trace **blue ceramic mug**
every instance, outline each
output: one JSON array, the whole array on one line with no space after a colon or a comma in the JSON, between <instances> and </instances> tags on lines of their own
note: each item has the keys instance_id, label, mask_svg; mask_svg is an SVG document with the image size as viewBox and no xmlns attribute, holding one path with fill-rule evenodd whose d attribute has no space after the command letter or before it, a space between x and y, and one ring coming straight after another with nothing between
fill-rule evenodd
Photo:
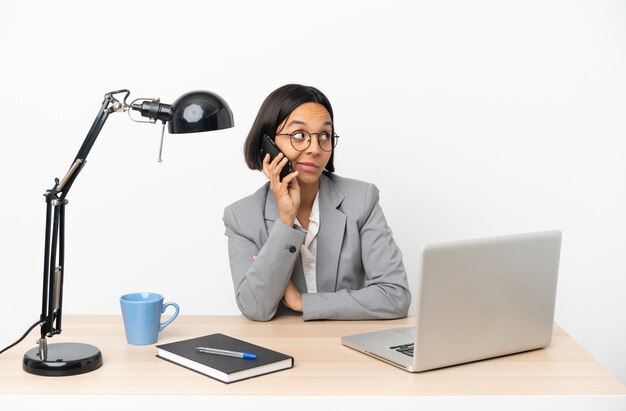
<instances>
[{"instance_id":1,"label":"blue ceramic mug","mask_svg":"<svg viewBox=\"0 0 626 411\"><path fill-rule=\"evenodd\" d=\"M174 302L163 303L164 298L161 294L146 292L139 292L137 293L130 293L120 297L120 302L126 334L128 343L138 345L144 345L156 343L158 338L158 334L178 316L179 312L179 306ZM171 318L162 324L159 319L168 306L173 306L175 311Z\"/></svg>"}]
</instances>

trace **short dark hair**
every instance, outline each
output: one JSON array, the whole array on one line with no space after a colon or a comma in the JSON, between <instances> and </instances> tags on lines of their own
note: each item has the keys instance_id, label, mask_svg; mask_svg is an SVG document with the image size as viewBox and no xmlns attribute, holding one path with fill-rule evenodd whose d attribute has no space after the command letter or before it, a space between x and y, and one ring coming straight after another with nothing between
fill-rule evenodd
<instances>
[{"instance_id":1,"label":"short dark hair","mask_svg":"<svg viewBox=\"0 0 626 411\"><path fill-rule=\"evenodd\" d=\"M262 170L263 166L260 148L261 148L261 140L264 135L275 136L278 127L296 108L305 103L311 102L318 103L324 106L330 115L334 134L334 122L332 106L326 96L320 91L314 87L295 84L288 84L277 89L270 94L262 104L245 141L244 146L244 155L246 163L251 170ZM326 172L334 172L334 149L325 168Z\"/></svg>"}]
</instances>

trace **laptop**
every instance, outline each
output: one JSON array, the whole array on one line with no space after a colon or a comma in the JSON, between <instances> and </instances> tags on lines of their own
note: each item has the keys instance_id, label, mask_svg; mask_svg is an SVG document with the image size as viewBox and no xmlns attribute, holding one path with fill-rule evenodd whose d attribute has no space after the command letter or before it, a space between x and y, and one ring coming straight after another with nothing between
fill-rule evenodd
<instances>
[{"instance_id":1,"label":"laptop","mask_svg":"<svg viewBox=\"0 0 626 411\"><path fill-rule=\"evenodd\" d=\"M410 372L418 372L531 350L545 347L551 344L560 253L561 231L548 231L444 243L424 246L421 253L420 275L416 292L416 321L414 326L386 330L342 337L342 344Z\"/></svg>"}]
</instances>

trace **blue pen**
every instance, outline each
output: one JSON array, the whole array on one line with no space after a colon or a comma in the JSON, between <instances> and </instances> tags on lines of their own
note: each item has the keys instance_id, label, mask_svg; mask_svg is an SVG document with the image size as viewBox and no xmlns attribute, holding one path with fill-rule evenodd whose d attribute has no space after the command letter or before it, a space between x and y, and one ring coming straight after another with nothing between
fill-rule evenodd
<instances>
[{"instance_id":1,"label":"blue pen","mask_svg":"<svg viewBox=\"0 0 626 411\"><path fill-rule=\"evenodd\" d=\"M206 347L195 347L196 351L204 353L215 354L219 355L236 357L246 359L256 359L256 355L248 353L231 351L219 349Z\"/></svg>"}]
</instances>

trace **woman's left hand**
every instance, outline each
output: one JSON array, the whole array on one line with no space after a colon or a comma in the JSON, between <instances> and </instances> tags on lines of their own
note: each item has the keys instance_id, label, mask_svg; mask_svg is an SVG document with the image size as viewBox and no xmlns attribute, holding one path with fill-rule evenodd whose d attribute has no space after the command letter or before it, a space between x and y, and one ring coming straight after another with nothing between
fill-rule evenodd
<instances>
[{"instance_id":1,"label":"woman's left hand","mask_svg":"<svg viewBox=\"0 0 626 411\"><path fill-rule=\"evenodd\" d=\"M299 312L303 311L301 294L295 286L291 280L289 280L282 302L288 307L293 310Z\"/></svg>"}]
</instances>

